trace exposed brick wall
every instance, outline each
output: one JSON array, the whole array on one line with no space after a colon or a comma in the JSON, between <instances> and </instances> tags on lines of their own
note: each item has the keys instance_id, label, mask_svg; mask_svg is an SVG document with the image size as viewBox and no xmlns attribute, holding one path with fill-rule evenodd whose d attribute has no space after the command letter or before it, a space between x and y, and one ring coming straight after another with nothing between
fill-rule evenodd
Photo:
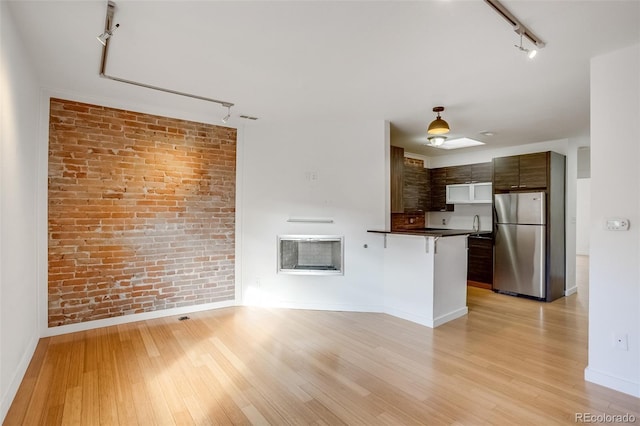
<instances>
[{"instance_id":1,"label":"exposed brick wall","mask_svg":"<svg viewBox=\"0 0 640 426\"><path fill-rule=\"evenodd\" d=\"M424 169L424 161L420 159L416 159L407 157L404 157L404 165L411 166L423 167Z\"/></svg>"},{"instance_id":2,"label":"exposed brick wall","mask_svg":"<svg viewBox=\"0 0 640 426\"><path fill-rule=\"evenodd\" d=\"M49 232L49 326L55 326L130 314L234 299L236 130L228 128L56 99L50 99L48 220Z\"/></svg>"}]
</instances>

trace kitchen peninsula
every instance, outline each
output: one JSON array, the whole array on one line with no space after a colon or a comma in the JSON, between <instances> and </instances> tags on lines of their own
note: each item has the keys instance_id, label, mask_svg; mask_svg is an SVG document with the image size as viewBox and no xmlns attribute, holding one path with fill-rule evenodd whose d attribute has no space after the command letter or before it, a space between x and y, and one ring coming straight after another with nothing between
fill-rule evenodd
<instances>
[{"instance_id":1,"label":"kitchen peninsula","mask_svg":"<svg viewBox=\"0 0 640 426\"><path fill-rule=\"evenodd\" d=\"M431 229L420 229L389 231L367 231L379 234L380 244L384 244L384 296L387 312L395 316L433 328L467 314L468 310L466 302L467 288L467 237L473 231L463 230Z\"/></svg>"}]
</instances>

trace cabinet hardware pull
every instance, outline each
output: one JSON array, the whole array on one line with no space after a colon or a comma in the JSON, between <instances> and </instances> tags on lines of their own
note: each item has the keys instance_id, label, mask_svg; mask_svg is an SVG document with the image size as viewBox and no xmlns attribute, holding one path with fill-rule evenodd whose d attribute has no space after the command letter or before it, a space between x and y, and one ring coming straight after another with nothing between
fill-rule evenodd
<instances>
[{"instance_id":1,"label":"cabinet hardware pull","mask_svg":"<svg viewBox=\"0 0 640 426\"><path fill-rule=\"evenodd\" d=\"M511 185L511 188L518 188L518 185Z\"/></svg>"},{"instance_id":2,"label":"cabinet hardware pull","mask_svg":"<svg viewBox=\"0 0 640 426\"><path fill-rule=\"evenodd\" d=\"M521 188L525 188L528 186L526 185L520 185Z\"/></svg>"}]
</instances>

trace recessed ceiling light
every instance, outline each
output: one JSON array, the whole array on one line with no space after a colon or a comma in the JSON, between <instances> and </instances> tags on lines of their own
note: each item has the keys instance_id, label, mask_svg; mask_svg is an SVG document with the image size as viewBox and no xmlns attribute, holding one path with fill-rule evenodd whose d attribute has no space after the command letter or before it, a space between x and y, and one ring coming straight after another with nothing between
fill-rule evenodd
<instances>
[{"instance_id":1,"label":"recessed ceiling light","mask_svg":"<svg viewBox=\"0 0 640 426\"><path fill-rule=\"evenodd\" d=\"M478 133L484 136L490 137L495 135L495 132L489 131L482 131Z\"/></svg>"},{"instance_id":2,"label":"recessed ceiling light","mask_svg":"<svg viewBox=\"0 0 640 426\"><path fill-rule=\"evenodd\" d=\"M470 138L463 137L463 138L452 139L448 139L440 145L436 146L432 144L426 145L436 148L449 150L453 149L457 149L475 146L484 145L484 143Z\"/></svg>"}]
</instances>

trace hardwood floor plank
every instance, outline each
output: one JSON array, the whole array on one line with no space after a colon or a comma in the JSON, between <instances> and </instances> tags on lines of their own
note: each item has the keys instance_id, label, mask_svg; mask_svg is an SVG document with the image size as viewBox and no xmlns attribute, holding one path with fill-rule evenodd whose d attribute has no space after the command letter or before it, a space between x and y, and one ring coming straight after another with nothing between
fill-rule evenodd
<instances>
[{"instance_id":1,"label":"hardwood floor plank","mask_svg":"<svg viewBox=\"0 0 640 426\"><path fill-rule=\"evenodd\" d=\"M63 414L61 422L63 424L71 425L75 424L77 425L81 424L82 404L82 387L79 386L70 388L66 391L65 402L63 409Z\"/></svg>"},{"instance_id":2,"label":"hardwood floor plank","mask_svg":"<svg viewBox=\"0 0 640 426\"><path fill-rule=\"evenodd\" d=\"M100 416L99 393L100 389L98 383L98 372L95 370L83 373L82 390L82 400L81 425L100 425Z\"/></svg>"}]
</instances>

